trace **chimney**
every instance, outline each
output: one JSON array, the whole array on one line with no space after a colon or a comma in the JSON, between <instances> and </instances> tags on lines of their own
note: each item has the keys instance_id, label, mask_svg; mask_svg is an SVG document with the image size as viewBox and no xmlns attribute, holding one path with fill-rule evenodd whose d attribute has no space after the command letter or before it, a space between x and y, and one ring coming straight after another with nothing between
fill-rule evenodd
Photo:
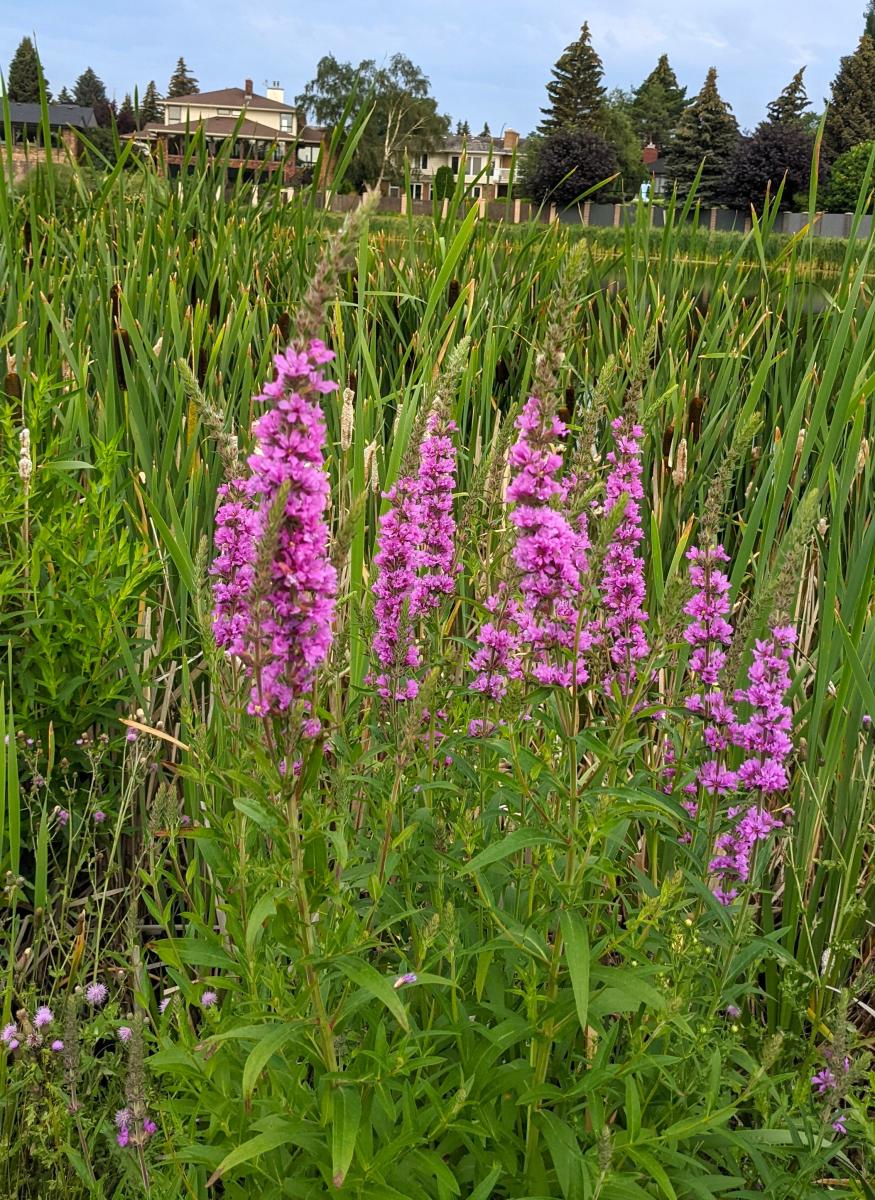
<instances>
[{"instance_id":1,"label":"chimney","mask_svg":"<svg viewBox=\"0 0 875 1200\"><path fill-rule=\"evenodd\" d=\"M519 133L513 129L505 128L503 140L505 150L512 151L517 148L519 141Z\"/></svg>"},{"instance_id":2,"label":"chimney","mask_svg":"<svg viewBox=\"0 0 875 1200\"><path fill-rule=\"evenodd\" d=\"M659 151L655 144L651 141L642 150L642 162L649 166L656 162L659 156Z\"/></svg>"},{"instance_id":3,"label":"chimney","mask_svg":"<svg viewBox=\"0 0 875 1200\"><path fill-rule=\"evenodd\" d=\"M266 92L267 98L281 104L285 104L284 93L284 89L278 81L274 81L271 86L267 87Z\"/></svg>"},{"instance_id":4,"label":"chimney","mask_svg":"<svg viewBox=\"0 0 875 1200\"><path fill-rule=\"evenodd\" d=\"M253 81L250 79L245 79L244 84L244 100L251 100L253 95Z\"/></svg>"}]
</instances>

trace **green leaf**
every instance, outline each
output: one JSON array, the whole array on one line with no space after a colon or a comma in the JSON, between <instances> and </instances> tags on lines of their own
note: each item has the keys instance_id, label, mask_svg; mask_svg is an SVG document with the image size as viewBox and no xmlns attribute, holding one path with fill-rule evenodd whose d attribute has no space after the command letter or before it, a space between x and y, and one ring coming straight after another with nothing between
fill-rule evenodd
<instances>
[{"instance_id":1,"label":"green leaf","mask_svg":"<svg viewBox=\"0 0 875 1200\"><path fill-rule=\"evenodd\" d=\"M408 1015L398 993L393 987L388 978L366 963L347 957L342 957L336 960L339 967L350 980L385 1005L395 1017L405 1032L410 1032Z\"/></svg>"},{"instance_id":2,"label":"green leaf","mask_svg":"<svg viewBox=\"0 0 875 1200\"><path fill-rule=\"evenodd\" d=\"M560 914L560 927L564 942L564 951L571 981L575 1004L581 1031L586 1035L589 998L590 952L588 936L586 926L579 913L566 910Z\"/></svg>"},{"instance_id":3,"label":"green leaf","mask_svg":"<svg viewBox=\"0 0 875 1200\"><path fill-rule=\"evenodd\" d=\"M495 1183L497 1182L502 1173L502 1169L500 1165L495 1165L489 1173L474 1189L469 1195L468 1200L490 1200Z\"/></svg>"},{"instance_id":4,"label":"green leaf","mask_svg":"<svg viewBox=\"0 0 875 1200\"><path fill-rule=\"evenodd\" d=\"M294 1130L290 1128L283 1130L275 1130L259 1134L238 1146L225 1157L208 1180L206 1186L211 1187L227 1172L263 1154L294 1141L296 1137Z\"/></svg>"},{"instance_id":5,"label":"green leaf","mask_svg":"<svg viewBox=\"0 0 875 1200\"><path fill-rule=\"evenodd\" d=\"M361 1117L361 1099L358 1091L353 1087L342 1087L333 1094L332 1103L332 1182L336 1188L342 1187L352 1160Z\"/></svg>"},{"instance_id":6,"label":"green leaf","mask_svg":"<svg viewBox=\"0 0 875 1200\"><path fill-rule=\"evenodd\" d=\"M489 865L519 851L541 845L556 845L563 844L559 837L532 828L523 828L513 832L501 841L492 844L478 854L461 870L461 874L476 872Z\"/></svg>"},{"instance_id":7,"label":"green leaf","mask_svg":"<svg viewBox=\"0 0 875 1200\"><path fill-rule=\"evenodd\" d=\"M243 1070L242 1083L242 1090L244 1101L249 1101L261 1074L271 1057L298 1034L298 1024L283 1024L277 1025L265 1025L263 1033L248 1056Z\"/></svg>"}]
</instances>

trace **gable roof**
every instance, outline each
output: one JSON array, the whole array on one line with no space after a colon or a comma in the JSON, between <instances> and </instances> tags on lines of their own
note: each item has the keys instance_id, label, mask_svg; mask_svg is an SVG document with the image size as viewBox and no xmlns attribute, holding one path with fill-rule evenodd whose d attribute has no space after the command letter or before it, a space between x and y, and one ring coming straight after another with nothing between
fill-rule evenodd
<instances>
[{"instance_id":1,"label":"gable roof","mask_svg":"<svg viewBox=\"0 0 875 1200\"><path fill-rule=\"evenodd\" d=\"M241 87L232 87L206 92L201 92L175 97L167 97L163 102L165 106L190 106L195 107L199 105L221 107L231 107L263 109L275 111L293 111L295 106L291 104L282 103L254 93L248 95Z\"/></svg>"},{"instance_id":2,"label":"gable roof","mask_svg":"<svg viewBox=\"0 0 875 1200\"><path fill-rule=\"evenodd\" d=\"M504 137L477 137L449 134L444 139L438 150L454 152L461 152L464 148L468 155L475 154L509 154L523 146L525 139L521 139L513 146L505 146Z\"/></svg>"},{"instance_id":3,"label":"gable roof","mask_svg":"<svg viewBox=\"0 0 875 1200\"><path fill-rule=\"evenodd\" d=\"M251 120L229 117L207 117L181 122L168 123L154 122L146 125L145 130L149 132L176 133L193 133L200 129L207 135L215 135L228 136L237 131L238 135L280 142L294 142L298 140L289 132L281 131Z\"/></svg>"},{"instance_id":4,"label":"gable roof","mask_svg":"<svg viewBox=\"0 0 875 1200\"><path fill-rule=\"evenodd\" d=\"M48 104L49 126L54 127L70 127L84 129L98 127L93 108L70 104ZM42 119L41 104L34 102L19 102L9 101L11 123L38 125Z\"/></svg>"}]
</instances>

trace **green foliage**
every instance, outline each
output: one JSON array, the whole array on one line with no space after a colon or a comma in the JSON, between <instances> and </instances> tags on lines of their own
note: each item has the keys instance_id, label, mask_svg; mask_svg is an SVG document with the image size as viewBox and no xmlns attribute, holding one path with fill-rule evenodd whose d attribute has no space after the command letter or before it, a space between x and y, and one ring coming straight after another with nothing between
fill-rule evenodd
<instances>
[{"instance_id":1,"label":"green foliage","mask_svg":"<svg viewBox=\"0 0 875 1200\"><path fill-rule=\"evenodd\" d=\"M574 203L588 191L607 180L618 171L618 160L612 148L603 137L584 131L560 131L540 139L530 149L530 156L526 164L523 186L528 197L539 203L556 204L559 208Z\"/></svg>"},{"instance_id":2,"label":"green foliage","mask_svg":"<svg viewBox=\"0 0 875 1200\"><path fill-rule=\"evenodd\" d=\"M663 54L659 59L656 67L634 91L630 109L630 113L636 133L642 144L652 141L662 152L667 149L686 105L686 88L680 86L667 55Z\"/></svg>"},{"instance_id":3,"label":"green foliage","mask_svg":"<svg viewBox=\"0 0 875 1200\"><path fill-rule=\"evenodd\" d=\"M839 70L833 82L830 104L826 118L823 140L824 150L828 160L833 160L857 144L875 138L875 39L865 32L853 54L842 57Z\"/></svg>"},{"instance_id":4,"label":"green foliage","mask_svg":"<svg viewBox=\"0 0 875 1200\"><path fill-rule=\"evenodd\" d=\"M374 60L364 60L358 65L340 62L331 54L320 59L315 76L296 99L298 107L314 114L317 121L335 129L351 124L355 114L349 101L354 95L369 111L369 117L356 148L349 170L349 178L357 191L367 184L376 187L384 178L399 183L403 178L404 154L432 150L449 130L449 118L439 113L427 78L418 67L402 54L394 54L385 66L378 66Z\"/></svg>"},{"instance_id":5,"label":"green foliage","mask_svg":"<svg viewBox=\"0 0 875 1200\"><path fill-rule=\"evenodd\" d=\"M718 91L716 70L711 67L700 92L684 111L676 130L668 155L668 166L671 177L683 197L687 195L700 168L702 169L697 195L704 203L719 204L724 197L726 169L737 148L739 136L738 126L728 103L723 100Z\"/></svg>"},{"instance_id":6,"label":"green foliage","mask_svg":"<svg viewBox=\"0 0 875 1200\"><path fill-rule=\"evenodd\" d=\"M867 7L864 16L865 25L864 26L864 32L875 41L875 0L868 0Z\"/></svg>"},{"instance_id":7,"label":"green foliage","mask_svg":"<svg viewBox=\"0 0 875 1200\"><path fill-rule=\"evenodd\" d=\"M108 102L104 84L91 67L87 67L77 79L74 85L74 103L86 107L97 107Z\"/></svg>"},{"instance_id":8,"label":"green foliage","mask_svg":"<svg viewBox=\"0 0 875 1200\"><path fill-rule=\"evenodd\" d=\"M452 170L448 165L441 165L435 174L433 185L433 193L435 198L440 201L452 195L455 188L455 181Z\"/></svg>"},{"instance_id":9,"label":"green foliage","mask_svg":"<svg viewBox=\"0 0 875 1200\"><path fill-rule=\"evenodd\" d=\"M149 80L140 102L139 115L139 127L142 128L150 123L159 122L163 119L163 106L154 80Z\"/></svg>"},{"instance_id":10,"label":"green foliage","mask_svg":"<svg viewBox=\"0 0 875 1200\"><path fill-rule=\"evenodd\" d=\"M574 131L593 130L596 117L600 114L605 98L602 61L591 44L588 22L583 24L579 38L565 49L552 70L552 78L547 85L548 106L542 109L543 119L539 128L540 133L546 135L560 131Z\"/></svg>"},{"instance_id":11,"label":"green foliage","mask_svg":"<svg viewBox=\"0 0 875 1200\"><path fill-rule=\"evenodd\" d=\"M40 99L40 62L35 45L30 37L23 37L16 50L10 63L6 83L6 91L10 101L38 103ZM45 92L48 98L48 81L44 79Z\"/></svg>"},{"instance_id":12,"label":"green foliage","mask_svg":"<svg viewBox=\"0 0 875 1200\"><path fill-rule=\"evenodd\" d=\"M167 91L167 98L170 99L198 93L199 89L198 80L188 68L184 58L180 56L169 81Z\"/></svg>"},{"instance_id":13,"label":"green foliage","mask_svg":"<svg viewBox=\"0 0 875 1200\"><path fill-rule=\"evenodd\" d=\"M809 104L803 81L804 69L800 69L779 96L768 105L768 119L761 123L751 137L741 139L726 171L724 197L728 203L743 208L751 206L762 211L767 193L774 197L783 183L780 207L786 209L793 207L797 196L807 195L811 172L811 164L815 139L806 122L806 110Z\"/></svg>"},{"instance_id":14,"label":"green foliage","mask_svg":"<svg viewBox=\"0 0 875 1200\"><path fill-rule=\"evenodd\" d=\"M827 195L827 204L830 211L839 212L854 211L865 181L868 193L864 211L870 211L872 207L872 192L873 184L871 164L875 141L868 141L853 147L841 155L834 164L830 173Z\"/></svg>"},{"instance_id":15,"label":"green foliage","mask_svg":"<svg viewBox=\"0 0 875 1200\"><path fill-rule=\"evenodd\" d=\"M611 193L619 196L635 194L646 173L642 160L641 143L635 131L627 98L618 89L609 94L591 129L605 140L615 153L621 177L612 185Z\"/></svg>"},{"instance_id":16,"label":"green foliage","mask_svg":"<svg viewBox=\"0 0 875 1200\"><path fill-rule=\"evenodd\" d=\"M788 125L805 122L810 104L804 82L804 67L799 69L791 80L776 99L770 102L767 108L767 122L773 125Z\"/></svg>"}]
</instances>

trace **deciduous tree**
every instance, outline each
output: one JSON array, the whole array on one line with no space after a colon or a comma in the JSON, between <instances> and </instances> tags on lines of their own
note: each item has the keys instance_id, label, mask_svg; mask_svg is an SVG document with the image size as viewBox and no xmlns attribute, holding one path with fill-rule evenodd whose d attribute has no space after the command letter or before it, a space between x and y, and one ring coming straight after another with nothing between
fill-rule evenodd
<instances>
[{"instance_id":1,"label":"deciduous tree","mask_svg":"<svg viewBox=\"0 0 875 1200\"><path fill-rule=\"evenodd\" d=\"M583 130L560 130L548 136L537 139L529 152L525 167L524 190L530 198L540 203L554 203L561 208L571 204L585 192L617 172L618 160L613 148L599 135Z\"/></svg>"}]
</instances>

